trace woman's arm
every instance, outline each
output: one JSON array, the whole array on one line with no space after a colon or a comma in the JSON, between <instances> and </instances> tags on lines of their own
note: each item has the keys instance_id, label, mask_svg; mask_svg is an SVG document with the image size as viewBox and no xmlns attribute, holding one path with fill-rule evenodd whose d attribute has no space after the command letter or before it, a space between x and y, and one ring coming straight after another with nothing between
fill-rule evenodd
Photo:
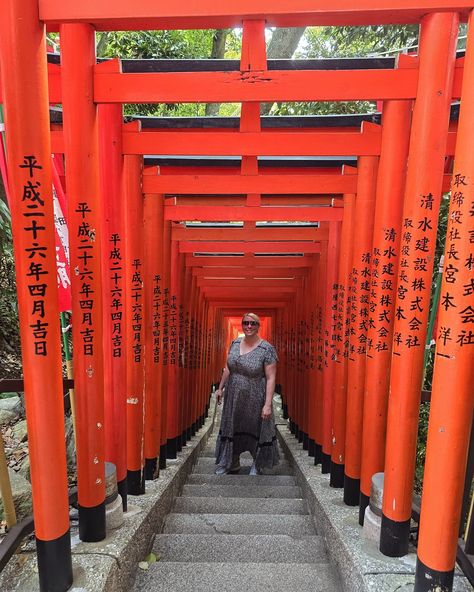
<instances>
[{"instance_id":1,"label":"woman's arm","mask_svg":"<svg viewBox=\"0 0 474 592\"><path fill-rule=\"evenodd\" d=\"M275 363L269 364L265 366L266 386L266 394L264 406L263 405L261 416L264 420L271 418L272 406L272 402L275 389L276 377L276 370L277 366L276 361Z\"/></svg>"},{"instance_id":2,"label":"woman's arm","mask_svg":"<svg viewBox=\"0 0 474 592\"><path fill-rule=\"evenodd\" d=\"M216 392L217 402L219 404L221 403L222 397L222 391L224 387L227 382L230 372L228 367L227 363L223 370L219 386Z\"/></svg>"}]
</instances>

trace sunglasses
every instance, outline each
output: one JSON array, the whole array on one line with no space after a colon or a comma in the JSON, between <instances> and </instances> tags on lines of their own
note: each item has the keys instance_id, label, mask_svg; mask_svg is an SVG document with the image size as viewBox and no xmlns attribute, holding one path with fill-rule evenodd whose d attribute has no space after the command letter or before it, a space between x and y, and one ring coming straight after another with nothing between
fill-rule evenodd
<instances>
[{"instance_id":1,"label":"sunglasses","mask_svg":"<svg viewBox=\"0 0 474 592\"><path fill-rule=\"evenodd\" d=\"M245 326L257 326L259 323L255 321L242 321L242 325Z\"/></svg>"}]
</instances>

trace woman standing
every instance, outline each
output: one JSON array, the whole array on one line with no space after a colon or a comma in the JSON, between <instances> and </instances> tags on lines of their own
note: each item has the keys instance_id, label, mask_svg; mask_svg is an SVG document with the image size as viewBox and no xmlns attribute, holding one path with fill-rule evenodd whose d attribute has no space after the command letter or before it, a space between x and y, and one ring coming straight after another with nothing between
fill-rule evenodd
<instances>
[{"instance_id":1,"label":"woman standing","mask_svg":"<svg viewBox=\"0 0 474 592\"><path fill-rule=\"evenodd\" d=\"M222 398L222 390L225 385L224 405L216 449L216 474L224 474L230 472L236 472L240 469L239 458L241 453L249 450L254 460L250 473L255 476L264 468L271 468L278 463L279 459L272 405L276 377L277 353L273 346L258 335L261 320L255 313L246 313L242 319L242 328L244 336L233 341L230 348L226 366L223 372L217 393L217 401L219 405Z\"/></svg>"}]
</instances>

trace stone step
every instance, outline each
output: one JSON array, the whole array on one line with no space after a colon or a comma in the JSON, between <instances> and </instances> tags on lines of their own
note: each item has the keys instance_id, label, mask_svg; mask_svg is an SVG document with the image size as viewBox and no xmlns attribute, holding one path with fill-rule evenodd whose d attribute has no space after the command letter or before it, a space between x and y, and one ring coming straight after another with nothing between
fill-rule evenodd
<instances>
[{"instance_id":1,"label":"stone step","mask_svg":"<svg viewBox=\"0 0 474 592\"><path fill-rule=\"evenodd\" d=\"M341 588L329 564L259 563L219 563L203 562L195 563L158 561L152 564L147 571L138 570L134 588L134 592L238 592L245 590L252 592L287 592L291 591L306 592L339 592Z\"/></svg>"},{"instance_id":2,"label":"stone step","mask_svg":"<svg viewBox=\"0 0 474 592\"><path fill-rule=\"evenodd\" d=\"M226 485L222 484L204 485L191 485L185 484L182 493L183 496L201 497L211 497L266 498L293 498L297 499L302 497L301 489L297 486L273 486L252 485L250 481L248 485Z\"/></svg>"},{"instance_id":3,"label":"stone step","mask_svg":"<svg viewBox=\"0 0 474 592\"><path fill-rule=\"evenodd\" d=\"M211 446L206 446L203 450L200 455L201 458L215 458L215 445ZM250 452L245 452L240 455L241 460L243 459L247 459L251 460L252 458ZM284 460L284 455L283 451L279 448L279 451L281 459Z\"/></svg>"},{"instance_id":4,"label":"stone step","mask_svg":"<svg viewBox=\"0 0 474 592\"><path fill-rule=\"evenodd\" d=\"M216 467L215 460L212 458L199 458L194 468L193 472L196 474L214 474ZM287 460L282 460L279 464L271 469L264 469L262 474L269 475L292 475L293 471ZM241 463L241 468L237 474L248 474L252 463L250 460L242 459Z\"/></svg>"},{"instance_id":5,"label":"stone step","mask_svg":"<svg viewBox=\"0 0 474 592\"><path fill-rule=\"evenodd\" d=\"M204 474L190 474L185 484L196 485L202 484L211 485L231 485L240 486L244 485L261 486L268 486L270 485L279 487L284 486L293 486L297 485L295 477L288 475L258 475L254 476L246 475L226 475Z\"/></svg>"},{"instance_id":6,"label":"stone step","mask_svg":"<svg viewBox=\"0 0 474 592\"><path fill-rule=\"evenodd\" d=\"M303 515L308 514L307 505L305 500L297 499L233 498L197 497L180 497L175 499L175 504L173 510L176 513L211 513L234 514L244 513L253 514L292 514Z\"/></svg>"},{"instance_id":7,"label":"stone step","mask_svg":"<svg viewBox=\"0 0 474 592\"><path fill-rule=\"evenodd\" d=\"M290 536L299 536L317 534L312 517L307 515L231 514L188 514L170 513L164 521L163 533L189 534L286 534Z\"/></svg>"},{"instance_id":8,"label":"stone step","mask_svg":"<svg viewBox=\"0 0 474 592\"><path fill-rule=\"evenodd\" d=\"M224 560L231 563L249 563L259 562L264 563L271 562L282 563L286 562L301 563L326 562L327 558L323 541L321 537L315 535L303 536L297 538L286 535L251 535L245 534L239 535L217 534L160 534L155 537L153 551L160 561L189 562L220 562Z\"/></svg>"}]
</instances>

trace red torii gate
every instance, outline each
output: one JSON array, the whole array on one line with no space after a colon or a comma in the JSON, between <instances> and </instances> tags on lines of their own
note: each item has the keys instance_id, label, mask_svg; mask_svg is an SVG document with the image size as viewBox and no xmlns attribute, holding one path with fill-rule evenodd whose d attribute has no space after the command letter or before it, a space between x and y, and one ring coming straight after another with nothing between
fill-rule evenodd
<instances>
[{"instance_id":1,"label":"red torii gate","mask_svg":"<svg viewBox=\"0 0 474 592\"><path fill-rule=\"evenodd\" d=\"M147 476L153 476L158 455L173 454L204 418L207 388L219 367L210 363L209 348L227 309L235 307L235 285L216 290L212 279L192 274L187 253L243 253L247 262L264 253L312 254L307 274L287 288L252 281L256 294L238 296L242 307L260 302L275 315L274 337L283 354L282 375L294 432L331 473L332 485L339 486L343 474L345 502L366 507L368 493L359 462L383 434L383 425L367 436L374 415L387 404L389 381L379 390L373 411L363 405L372 398L365 370L376 380L386 373L391 340L379 352L372 344L381 331L394 333L381 548L387 555L403 555L408 541L416 423L429 300L430 275L445 156L455 154L455 201L451 204L448 248L452 267L444 279L440 338L435 371L425 494L417 573L417 591L451 585L459 519L446 531L447 518L458 517L462 480L457 472L465 460L472 408L472 343L470 289L472 282L471 176L468 137L472 124L472 57L454 60L457 18L466 19L472 6L467 2L365 1L356 8L345 0L316 8L311 0L296 0L290 9L277 9L269 1L229 3L217 8L212 0L202 0L191 12L185 6L157 7L150 1L85 2L71 8L55 0L30 0L19 6L11 0L0 28L4 103L6 110L9 167L39 564L42 589L67 588L71 579L58 340L53 331L58 314L55 291L50 152L66 153L73 290L75 385L78 396L78 474L81 539L100 540L105 536L103 462L105 457L107 421L118 421L130 439L126 476L133 494L142 492L144 460L137 448L144 437ZM420 59L409 59L394 70L348 71L282 71L268 69L264 52L264 25L408 23L422 21ZM117 60L95 65L93 29L227 27L245 25L240 71L123 73ZM415 99L406 187L383 187L403 158L403 136L392 155L389 133L386 141L368 125L368 132L261 131L257 106L261 101L384 99L384 129L388 118L406 122L407 103ZM240 132L140 131L135 124L122 129L121 112L113 109L124 102L244 102ZM141 155L167 144L174 154L243 154L241 172L146 171L141 180ZM349 148L360 157L357 175L337 175L321 172L259 171L257 155L339 154ZM110 250L100 226L106 194L125 201L128 218L108 219L107 233L118 235L127 256L124 285L107 275L102 295L104 264L99 248ZM328 221L329 233L323 238L301 239L302 227L286 242L256 239L259 229L247 225L280 214L286 220ZM196 229L175 229L169 221L221 219L244 221L239 240L188 240L185 236ZM112 345L102 353L101 335L111 335L110 290L124 292L126 361L111 365ZM339 241L341 208L262 207L262 194L309 195L344 194L344 218ZM104 371L111 381L127 375L127 427L112 401L103 420ZM181 206L181 195L203 195L247 194L245 205ZM62 69L49 65L37 49L44 46L44 25L62 33ZM49 129L48 102L62 102L64 110L64 135ZM463 97L456 150L448 126L450 101ZM166 310L167 334L157 338L156 309ZM455 375L459 405L443 405ZM111 117L102 123L100 152L98 148L97 104ZM176 342L181 310L196 322L182 327L182 344ZM365 476L383 468L383 452L367 466ZM346 406L336 389L349 394L347 426L343 426ZM434 504L451 487L451 505ZM390 206L405 193L404 214ZM180 354L191 359L188 368L178 368ZM314 367L305 370L301 361L316 357ZM164 195L177 195L177 205L167 204ZM379 308L383 290L393 297ZM138 411L145 391L145 419ZM145 218L145 250L139 234ZM114 173L105 168L110 157L115 161ZM197 356L178 351L192 345ZM338 243L351 265L337 254ZM344 346L332 347L338 335ZM161 380L160 396L152 395ZM179 401L176 393L192 393ZM442 535L447 544L436 546Z\"/></svg>"}]
</instances>

